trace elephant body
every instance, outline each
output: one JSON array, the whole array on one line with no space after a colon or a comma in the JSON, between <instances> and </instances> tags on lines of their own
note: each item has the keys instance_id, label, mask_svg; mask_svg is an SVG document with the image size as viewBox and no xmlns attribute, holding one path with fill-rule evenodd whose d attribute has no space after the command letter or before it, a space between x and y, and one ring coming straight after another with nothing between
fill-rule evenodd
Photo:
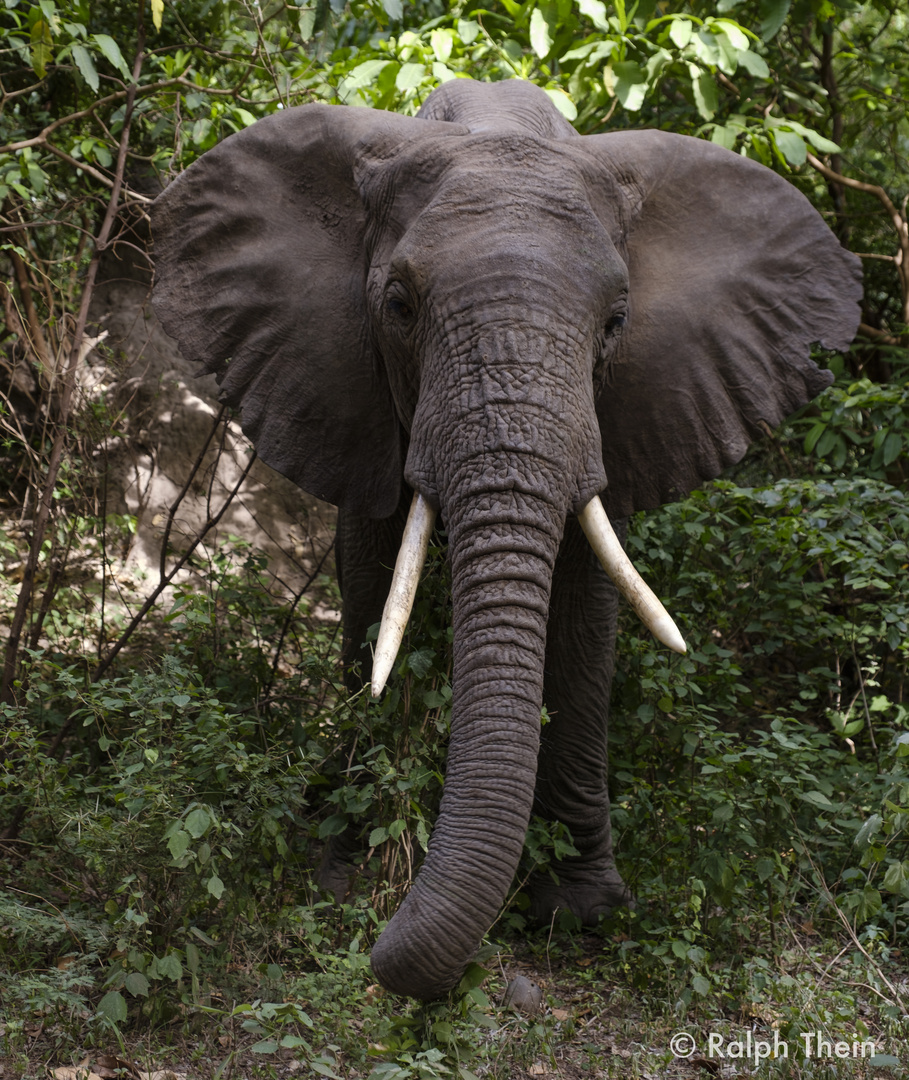
<instances>
[{"instance_id":1,"label":"elephant body","mask_svg":"<svg viewBox=\"0 0 909 1080\"><path fill-rule=\"evenodd\" d=\"M859 322L860 271L807 201L791 185L758 164L702 141L651 130L579 137L539 89L518 80L486 85L458 79L433 92L417 118L339 106L305 106L270 116L211 150L167 188L153 206L157 311L186 356L219 373L224 401L241 408L243 426L263 459L307 490L340 506L338 547L348 657L381 615L411 491L445 520L451 560L454 632L452 728L442 806L419 877L372 951L379 981L395 991L429 999L453 986L496 916L517 865L531 809L569 825L579 855L558 865L559 883L535 881L532 910L539 916L565 906L589 922L630 897L613 861L606 776L606 720L614 661L617 593L581 532L586 507L599 495L613 521L681 495L740 459L751 440L812 398L831 380L810 359L810 345L844 348ZM552 718L540 733L543 702Z\"/></svg>"}]
</instances>

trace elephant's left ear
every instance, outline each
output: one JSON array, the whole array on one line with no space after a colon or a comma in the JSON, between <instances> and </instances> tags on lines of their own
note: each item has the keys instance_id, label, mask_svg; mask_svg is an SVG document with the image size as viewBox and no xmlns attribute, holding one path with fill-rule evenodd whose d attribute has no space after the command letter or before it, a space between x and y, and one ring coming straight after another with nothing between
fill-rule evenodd
<instances>
[{"instance_id":1,"label":"elephant's left ear","mask_svg":"<svg viewBox=\"0 0 909 1080\"><path fill-rule=\"evenodd\" d=\"M314 495L366 516L385 517L397 508L401 482L401 434L389 387L372 350L365 303L367 216L355 178L365 153L381 153L411 138L462 133L462 128L367 109L309 105L281 111L226 139L187 169L154 202L151 213L156 267L154 305L166 331L176 339L184 356L218 375L224 402L240 408L242 424L264 461Z\"/></svg>"},{"instance_id":2,"label":"elephant's left ear","mask_svg":"<svg viewBox=\"0 0 909 1080\"><path fill-rule=\"evenodd\" d=\"M833 380L809 358L812 344L840 350L850 343L859 324L862 289L860 259L843 249L817 212L797 189L767 168L703 140L653 131L588 136L578 142L624 198L623 226L609 225L629 267L629 315L619 355L598 406L609 487L605 493L608 511L616 518L678 498L741 459L750 443L811 399Z\"/></svg>"}]
</instances>

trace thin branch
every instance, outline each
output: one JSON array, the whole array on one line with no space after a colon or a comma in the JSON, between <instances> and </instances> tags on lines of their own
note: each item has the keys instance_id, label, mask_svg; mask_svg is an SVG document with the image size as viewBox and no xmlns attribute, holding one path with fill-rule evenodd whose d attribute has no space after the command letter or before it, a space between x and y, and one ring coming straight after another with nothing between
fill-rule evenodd
<instances>
[{"instance_id":1,"label":"thin branch","mask_svg":"<svg viewBox=\"0 0 909 1080\"><path fill-rule=\"evenodd\" d=\"M81 171L92 177L112 191L116 183L87 163L79 161L66 153L49 141L45 141L43 146L51 153L59 158L72 167ZM129 192L135 199L145 202L151 202L152 200L132 190Z\"/></svg>"},{"instance_id":2,"label":"thin branch","mask_svg":"<svg viewBox=\"0 0 909 1080\"><path fill-rule=\"evenodd\" d=\"M242 474L216 514L208 518L198 531L191 545L179 559L169 573L161 577L158 584L116 642L112 650L95 671L92 677L92 682L97 682L109 668L113 661L130 638L145 616L172 581L178 572L183 568L209 531L217 525L234 499L241 486L246 479L256 459L256 454L253 452Z\"/></svg>"},{"instance_id":3,"label":"thin branch","mask_svg":"<svg viewBox=\"0 0 909 1080\"><path fill-rule=\"evenodd\" d=\"M901 250L905 250L909 245L909 226L883 187L854 179L843 175L834 171L809 152L806 158L812 166L827 179L875 196L882 203L891 219L899 237Z\"/></svg>"},{"instance_id":4,"label":"thin branch","mask_svg":"<svg viewBox=\"0 0 909 1080\"><path fill-rule=\"evenodd\" d=\"M118 214L139 77L144 59L144 30L140 15L139 33L132 83L126 94L126 104L114 178L114 184L103 221L96 240L93 256L87 272L80 306L68 359L61 378L62 386L56 430L48 459L45 477L35 517L31 542L15 610L10 626L5 653L0 700L10 702L14 700L14 687L18 667L20 643L30 607L43 543L55 501L55 486L63 460L68 433L67 424L75 391L77 369L85 356L85 331L102 252L106 249Z\"/></svg>"},{"instance_id":5,"label":"thin branch","mask_svg":"<svg viewBox=\"0 0 909 1080\"><path fill-rule=\"evenodd\" d=\"M159 571L159 577L162 581L165 577L167 552L171 532L177 511L182 503L204 460L205 455L217 430L227 410L227 406L222 406L214 420L210 430L195 460L183 486L170 508L161 543Z\"/></svg>"},{"instance_id":6,"label":"thin branch","mask_svg":"<svg viewBox=\"0 0 909 1080\"><path fill-rule=\"evenodd\" d=\"M0 146L0 153L13 153L24 148L46 146L51 135L60 128L76 121L90 117L98 110L126 99L131 95L142 98L173 87L179 87L206 95L231 97L242 103L259 106L268 104L283 103L284 99L280 96L263 101L239 97L234 89L220 89L202 86L182 76L173 78L139 87L134 84L127 89L100 98L84 109L57 119L32 138Z\"/></svg>"},{"instance_id":7,"label":"thin branch","mask_svg":"<svg viewBox=\"0 0 909 1080\"><path fill-rule=\"evenodd\" d=\"M884 188L845 176L833 170L809 151L806 158L812 167L828 180L867 194L873 195L881 203L891 220L897 234L898 252L894 259L897 267L902 296L902 321L909 325L909 223L904 215L893 202Z\"/></svg>"}]
</instances>

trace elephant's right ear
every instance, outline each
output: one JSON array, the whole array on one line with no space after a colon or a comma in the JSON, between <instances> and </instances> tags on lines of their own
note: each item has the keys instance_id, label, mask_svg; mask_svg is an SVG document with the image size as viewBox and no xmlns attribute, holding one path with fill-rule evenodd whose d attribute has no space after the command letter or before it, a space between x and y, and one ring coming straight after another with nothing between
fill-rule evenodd
<instances>
[{"instance_id":1,"label":"elephant's right ear","mask_svg":"<svg viewBox=\"0 0 909 1080\"><path fill-rule=\"evenodd\" d=\"M151 208L156 274L154 307L166 331L176 339L183 355L218 375L223 402L240 408L243 428L264 461L314 495L368 517L387 517L398 505L402 477L401 436L391 394L372 350L365 306L366 215L353 175L364 140L373 148L454 127L366 109L311 105L279 112L230 137L204 155L165 189Z\"/></svg>"}]
</instances>

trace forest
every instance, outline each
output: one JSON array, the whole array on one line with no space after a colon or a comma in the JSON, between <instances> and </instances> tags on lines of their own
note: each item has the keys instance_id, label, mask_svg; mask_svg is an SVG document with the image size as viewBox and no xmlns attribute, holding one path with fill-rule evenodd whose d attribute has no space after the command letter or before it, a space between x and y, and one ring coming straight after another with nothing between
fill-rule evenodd
<instances>
[{"instance_id":1,"label":"forest","mask_svg":"<svg viewBox=\"0 0 909 1080\"><path fill-rule=\"evenodd\" d=\"M0 1076L65 1080L323 1076L401 1080L549 1077L903 1077L909 1069L909 154L909 12L895 0L488 0L181 0L6 0L0 18L0 581ZM378 700L344 687L330 507L273 480L240 432L236 417L178 366L151 311L150 203L176 176L227 137L289 107L317 103L416 114L433 88L460 78L532 81L581 135L650 128L703 139L770 168L803 193L863 268L862 322L849 350L814 354L834 382L710 485L630 520L626 550L684 633L687 655L670 654L623 607L609 731L609 775L618 863L638 902L586 927L564 909L542 928L531 920L525 884L574 850L570 831L534 816L508 901L456 990L428 1005L384 992L370 969L369 950L416 875L440 804L452 700L450 566L435 541L388 690ZM326 843L354 827L365 843L360 872L345 896L320 893L315 875Z\"/></svg>"}]
</instances>

